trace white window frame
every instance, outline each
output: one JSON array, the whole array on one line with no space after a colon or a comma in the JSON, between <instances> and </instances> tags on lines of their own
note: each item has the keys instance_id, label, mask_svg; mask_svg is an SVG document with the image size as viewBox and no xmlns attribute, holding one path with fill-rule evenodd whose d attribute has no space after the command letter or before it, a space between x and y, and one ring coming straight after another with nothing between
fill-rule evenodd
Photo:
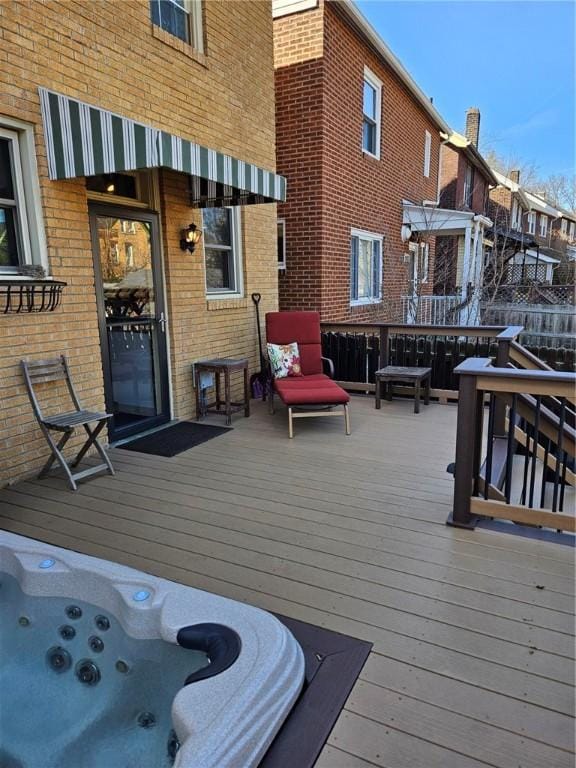
<instances>
[{"instance_id":1,"label":"white window frame","mask_svg":"<svg viewBox=\"0 0 576 768\"><path fill-rule=\"evenodd\" d=\"M4 277L18 274L20 265L38 265L44 268L47 276L49 272L49 265L36 157L34 127L19 120L0 115L0 136L11 141L12 157L16 198L17 216L16 224L19 253L19 266L0 267L0 273Z\"/></svg>"},{"instance_id":2,"label":"white window frame","mask_svg":"<svg viewBox=\"0 0 576 768\"><path fill-rule=\"evenodd\" d=\"M575 237L576 223L574 222L570 222L569 231L569 239L571 242L574 241Z\"/></svg>"},{"instance_id":3,"label":"white window frame","mask_svg":"<svg viewBox=\"0 0 576 768\"><path fill-rule=\"evenodd\" d=\"M277 259L278 263L278 270L286 270L286 223L285 219L277 219L277 228L281 226L282 232L282 259Z\"/></svg>"},{"instance_id":4,"label":"white window frame","mask_svg":"<svg viewBox=\"0 0 576 768\"><path fill-rule=\"evenodd\" d=\"M415 242L411 241L409 244L409 251L413 258L412 280L413 290L415 294L419 285L428 284L429 274L429 244L424 242ZM419 269L422 265L422 270Z\"/></svg>"},{"instance_id":5,"label":"white window frame","mask_svg":"<svg viewBox=\"0 0 576 768\"><path fill-rule=\"evenodd\" d=\"M528 234L535 235L536 231L536 212L530 211L527 216L527 224Z\"/></svg>"},{"instance_id":6,"label":"white window frame","mask_svg":"<svg viewBox=\"0 0 576 768\"><path fill-rule=\"evenodd\" d=\"M522 224L523 210L521 206L516 199L513 201L512 212L512 229L518 231L522 232Z\"/></svg>"},{"instance_id":7,"label":"white window frame","mask_svg":"<svg viewBox=\"0 0 576 768\"><path fill-rule=\"evenodd\" d=\"M126 265L127 268L133 268L134 264L134 245L131 243L125 243L124 245Z\"/></svg>"},{"instance_id":8,"label":"white window frame","mask_svg":"<svg viewBox=\"0 0 576 768\"><path fill-rule=\"evenodd\" d=\"M188 37L187 41L182 40L183 44L190 45L196 52L204 54L203 24L202 5L202 0L184 0L183 6L173 0L167 0L171 3L187 14ZM172 34L160 25L155 25L168 34ZM181 40L180 36L173 35L176 39ZM153 1L158 3L158 0Z\"/></svg>"},{"instance_id":9,"label":"white window frame","mask_svg":"<svg viewBox=\"0 0 576 768\"><path fill-rule=\"evenodd\" d=\"M560 229L561 235L566 236L568 232L568 220L564 218L561 219Z\"/></svg>"},{"instance_id":10,"label":"white window frame","mask_svg":"<svg viewBox=\"0 0 576 768\"><path fill-rule=\"evenodd\" d=\"M361 142L362 150L364 154L379 160L380 159L381 139L382 94L382 82L368 67L364 67L364 74L362 84L362 127ZM375 89L376 97L375 120L364 113L364 107L363 103L364 93L364 84L365 82ZM374 153L364 147L364 132L363 128L365 119L375 124L375 151Z\"/></svg>"},{"instance_id":11,"label":"white window frame","mask_svg":"<svg viewBox=\"0 0 576 768\"><path fill-rule=\"evenodd\" d=\"M540 223L539 232L541 237L546 237L548 233L548 218L545 214L540 214Z\"/></svg>"},{"instance_id":12,"label":"white window frame","mask_svg":"<svg viewBox=\"0 0 576 768\"><path fill-rule=\"evenodd\" d=\"M202 238L203 248L205 283L205 292L207 300L218 300L236 298L242 298L244 294L243 265L241 228L240 206L227 206L225 207L230 213L230 224L232 256L234 268L234 288L229 290L209 291L207 284L207 278L205 252L206 246L218 250L228 250L228 247L213 246L210 243L206 244L205 237Z\"/></svg>"},{"instance_id":13,"label":"white window frame","mask_svg":"<svg viewBox=\"0 0 576 768\"><path fill-rule=\"evenodd\" d=\"M362 306L382 303L383 255L383 248L384 236L380 234L354 228L350 230L350 244L352 244L352 238L371 242L371 255L374 242L379 242L380 246L380 254L378 284L378 296L365 297L354 299L352 297L352 276L350 284L350 306ZM372 273L371 276L371 286L374 284ZM350 259L352 257L350 252Z\"/></svg>"},{"instance_id":14,"label":"white window frame","mask_svg":"<svg viewBox=\"0 0 576 768\"><path fill-rule=\"evenodd\" d=\"M463 205L472 208L473 202L473 191L475 180L475 171L474 166L470 163L468 163L465 171L463 191Z\"/></svg>"},{"instance_id":15,"label":"white window frame","mask_svg":"<svg viewBox=\"0 0 576 768\"><path fill-rule=\"evenodd\" d=\"M430 132L427 130L425 131L424 152L424 165L423 174L425 178L429 178L430 174L431 158L431 149L432 137Z\"/></svg>"}]
</instances>

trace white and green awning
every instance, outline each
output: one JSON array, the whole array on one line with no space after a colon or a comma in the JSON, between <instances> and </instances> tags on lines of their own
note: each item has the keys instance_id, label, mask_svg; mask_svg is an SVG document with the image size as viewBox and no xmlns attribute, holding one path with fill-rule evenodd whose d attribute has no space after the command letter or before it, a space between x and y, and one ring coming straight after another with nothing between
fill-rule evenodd
<instances>
[{"instance_id":1,"label":"white and green awning","mask_svg":"<svg viewBox=\"0 0 576 768\"><path fill-rule=\"evenodd\" d=\"M164 131L39 87L50 178L55 180L160 167L182 172L191 176L191 204L200 207L275 202L283 202L286 198L286 180L281 176L257 166Z\"/></svg>"}]
</instances>

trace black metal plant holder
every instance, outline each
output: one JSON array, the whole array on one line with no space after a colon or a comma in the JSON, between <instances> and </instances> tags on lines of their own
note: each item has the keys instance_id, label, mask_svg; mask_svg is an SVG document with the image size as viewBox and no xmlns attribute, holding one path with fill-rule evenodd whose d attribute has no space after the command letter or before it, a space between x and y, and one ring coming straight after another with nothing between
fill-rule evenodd
<instances>
[{"instance_id":1,"label":"black metal plant holder","mask_svg":"<svg viewBox=\"0 0 576 768\"><path fill-rule=\"evenodd\" d=\"M0 278L0 314L19 313L29 313L50 312L55 310L60 305L63 289L67 284L66 282L46 279L6 278Z\"/></svg>"}]
</instances>

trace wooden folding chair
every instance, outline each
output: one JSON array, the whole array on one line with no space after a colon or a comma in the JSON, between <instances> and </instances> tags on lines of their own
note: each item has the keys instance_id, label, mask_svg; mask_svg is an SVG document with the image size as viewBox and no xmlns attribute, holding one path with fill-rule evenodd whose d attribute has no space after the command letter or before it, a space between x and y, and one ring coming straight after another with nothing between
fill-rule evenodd
<instances>
[{"instance_id":1,"label":"wooden folding chair","mask_svg":"<svg viewBox=\"0 0 576 768\"><path fill-rule=\"evenodd\" d=\"M104 470L114 475L114 469L103 447L97 439L111 415L82 409L79 399L73 386L66 357L63 355L58 358L31 361L21 360L21 365L28 393L36 419L52 451L52 455L39 474L40 479L47 474L55 461L59 463L66 475L72 489L77 490L76 481L96 474ZM65 380L75 410L51 416L44 417L35 389L37 384ZM83 427L87 435L86 441L71 463L68 463L63 454L63 448L73 434L76 427ZM77 466L91 446L95 448L102 459L103 463L75 473L70 470ZM51 433L51 431L64 433L57 444Z\"/></svg>"}]
</instances>

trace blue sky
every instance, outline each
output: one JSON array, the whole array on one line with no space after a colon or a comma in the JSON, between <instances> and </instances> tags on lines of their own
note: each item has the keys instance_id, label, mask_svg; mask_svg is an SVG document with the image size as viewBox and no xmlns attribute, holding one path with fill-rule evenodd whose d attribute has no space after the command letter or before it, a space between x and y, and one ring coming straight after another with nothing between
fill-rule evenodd
<instances>
[{"instance_id":1,"label":"blue sky","mask_svg":"<svg viewBox=\"0 0 576 768\"><path fill-rule=\"evenodd\" d=\"M573 174L575 159L575 4L570 0L508 0L481 0L474 2L466 0L357 0L358 7L405 66L426 94L433 97L435 105L453 129L463 132L466 108L478 106L481 112L481 149L492 148L503 156L534 164L542 176L557 173Z\"/></svg>"}]
</instances>

